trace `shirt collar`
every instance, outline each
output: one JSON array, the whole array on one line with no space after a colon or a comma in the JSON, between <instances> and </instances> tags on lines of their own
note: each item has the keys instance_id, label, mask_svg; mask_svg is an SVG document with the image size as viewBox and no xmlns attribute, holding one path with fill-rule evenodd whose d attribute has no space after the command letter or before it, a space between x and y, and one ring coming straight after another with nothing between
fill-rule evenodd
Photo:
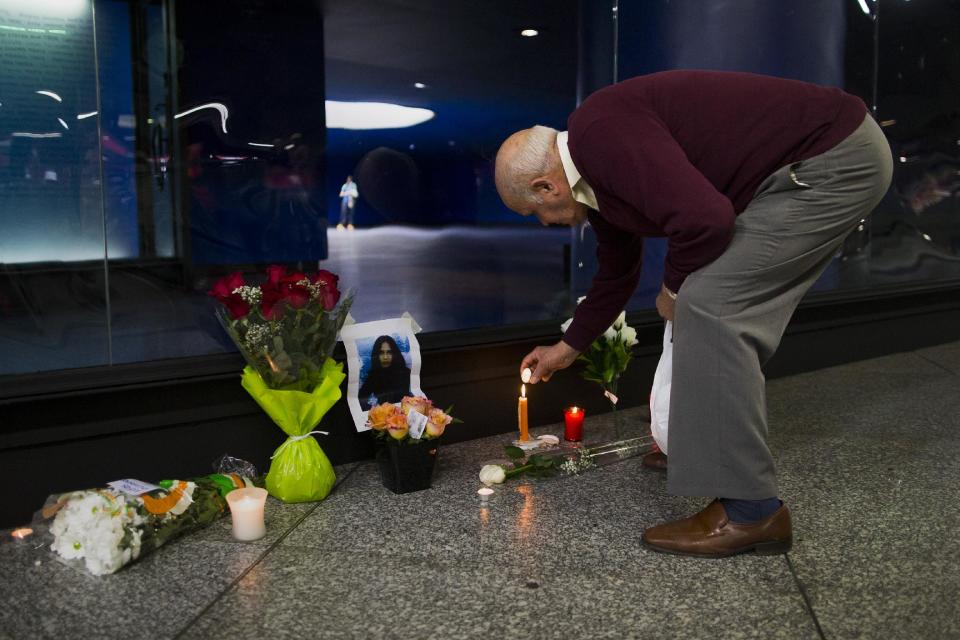
<instances>
[{"instance_id":1,"label":"shirt collar","mask_svg":"<svg viewBox=\"0 0 960 640\"><path fill-rule=\"evenodd\" d=\"M598 210L597 200L594 192L591 186L584 180L574 164L568 148L568 132L564 131L557 134L557 146L563 168L573 196L576 201L581 203L594 210Z\"/></svg>"}]
</instances>

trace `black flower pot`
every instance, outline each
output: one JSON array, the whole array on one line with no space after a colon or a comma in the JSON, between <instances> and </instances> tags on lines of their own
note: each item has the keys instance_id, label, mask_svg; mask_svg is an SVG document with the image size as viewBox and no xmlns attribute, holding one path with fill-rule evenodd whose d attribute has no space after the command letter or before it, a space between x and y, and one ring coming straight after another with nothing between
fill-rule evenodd
<instances>
[{"instance_id":1,"label":"black flower pot","mask_svg":"<svg viewBox=\"0 0 960 640\"><path fill-rule=\"evenodd\" d=\"M383 485L395 493L400 494L423 490L430 488L435 463L438 455L439 443L437 439L414 442L378 442L376 456Z\"/></svg>"}]
</instances>

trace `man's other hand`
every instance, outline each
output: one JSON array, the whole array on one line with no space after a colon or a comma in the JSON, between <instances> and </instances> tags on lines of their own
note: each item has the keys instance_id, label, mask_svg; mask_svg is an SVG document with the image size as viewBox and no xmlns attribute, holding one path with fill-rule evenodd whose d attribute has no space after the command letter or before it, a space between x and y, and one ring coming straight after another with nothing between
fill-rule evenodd
<instances>
[{"instance_id":1,"label":"man's other hand","mask_svg":"<svg viewBox=\"0 0 960 640\"><path fill-rule=\"evenodd\" d=\"M548 381L554 372L568 367L575 361L580 352L561 341L551 346L539 346L523 358L520 368L521 374L524 368L530 368L532 372L530 383L535 384L541 380Z\"/></svg>"},{"instance_id":2,"label":"man's other hand","mask_svg":"<svg viewBox=\"0 0 960 640\"><path fill-rule=\"evenodd\" d=\"M660 316L666 320L673 321L676 295L671 293L664 284L656 299L656 308Z\"/></svg>"}]
</instances>

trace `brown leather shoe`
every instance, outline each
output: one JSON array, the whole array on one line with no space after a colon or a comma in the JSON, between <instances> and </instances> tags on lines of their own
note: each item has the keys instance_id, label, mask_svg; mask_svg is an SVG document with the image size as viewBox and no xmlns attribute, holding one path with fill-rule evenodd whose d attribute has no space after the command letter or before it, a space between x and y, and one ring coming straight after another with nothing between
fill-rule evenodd
<instances>
[{"instance_id":1,"label":"brown leather shoe","mask_svg":"<svg viewBox=\"0 0 960 640\"><path fill-rule=\"evenodd\" d=\"M654 451L644 456L642 460L642 465L649 468L657 471L666 472L668 459L666 454L661 451Z\"/></svg>"},{"instance_id":2,"label":"brown leather shoe","mask_svg":"<svg viewBox=\"0 0 960 640\"><path fill-rule=\"evenodd\" d=\"M715 500L708 507L691 517L649 528L643 533L643 542L653 550L675 554L705 557L724 557L752 551L764 555L782 554L790 550L792 543L792 524L789 510L785 503L770 517L755 523L736 523L729 521L725 509L719 500Z\"/></svg>"}]
</instances>

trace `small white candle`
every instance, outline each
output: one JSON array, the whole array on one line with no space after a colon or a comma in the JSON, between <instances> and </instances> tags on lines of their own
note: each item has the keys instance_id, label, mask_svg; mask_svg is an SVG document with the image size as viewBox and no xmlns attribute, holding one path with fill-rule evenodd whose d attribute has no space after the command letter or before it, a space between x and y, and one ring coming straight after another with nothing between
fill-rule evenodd
<instances>
[{"instance_id":1,"label":"small white candle","mask_svg":"<svg viewBox=\"0 0 960 640\"><path fill-rule=\"evenodd\" d=\"M231 511L233 526L233 535L237 540L246 541L252 541L262 538L266 533L264 518L264 507L268 492L262 488L245 488L234 490L227 494L227 501Z\"/></svg>"},{"instance_id":2,"label":"small white candle","mask_svg":"<svg viewBox=\"0 0 960 640\"><path fill-rule=\"evenodd\" d=\"M483 487L477 491L481 501L481 505L486 505L490 496L494 493L494 490L488 487Z\"/></svg>"}]
</instances>

